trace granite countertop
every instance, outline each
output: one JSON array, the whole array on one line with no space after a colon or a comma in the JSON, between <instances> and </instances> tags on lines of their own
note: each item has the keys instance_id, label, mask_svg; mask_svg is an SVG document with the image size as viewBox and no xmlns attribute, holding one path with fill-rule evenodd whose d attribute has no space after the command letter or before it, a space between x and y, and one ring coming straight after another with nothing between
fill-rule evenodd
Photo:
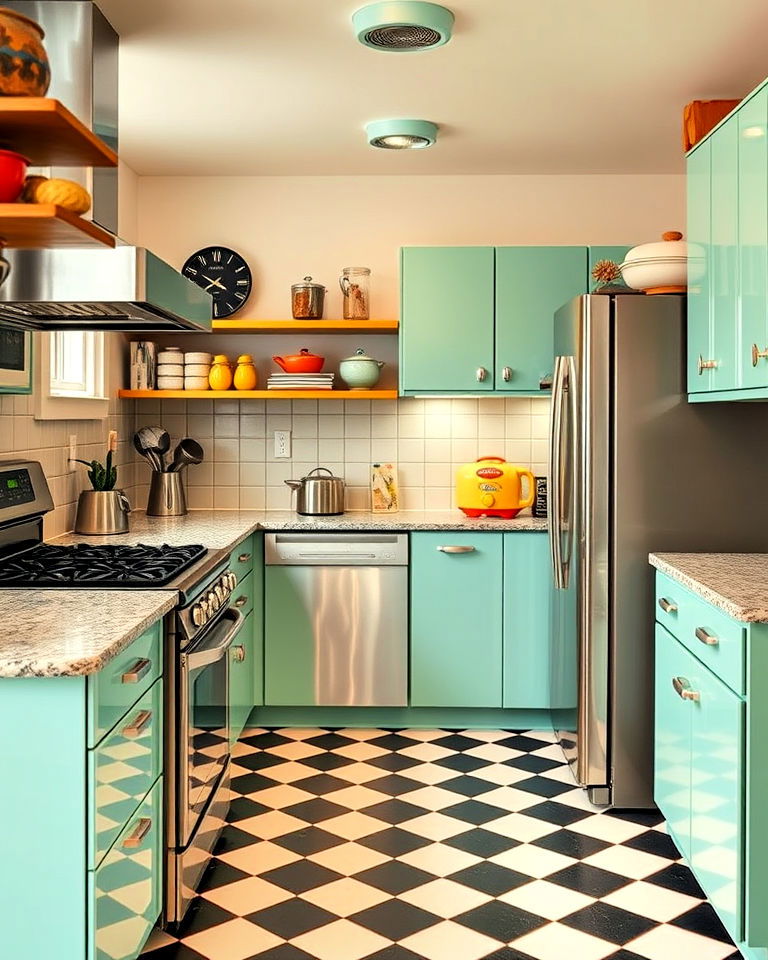
<instances>
[{"instance_id":1,"label":"granite countertop","mask_svg":"<svg viewBox=\"0 0 768 960\"><path fill-rule=\"evenodd\" d=\"M174 591L30 590L0 590L0 616L7 626L0 644L0 677L34 677L79 676L97 672L157 620L175 607L178 594Z\"/></svg>"},{"instance_id":2,"label":"granite countertop","mask_svg":"<svg viewBox=\"0 0 768 960\"><path fill-rule=\"evenodd\" d=\"M650 562L655 568L735 619L742 622L768 622L768 554L678 553L650 554Z\"/></svg>"},{"instance_id":3,"label":"granite countertop","mask_svg":"<svg viewBox=\"0 0 768 960\"><path fill-rule=\"evenodd\" d=\"M439 530L468 532L475 531L543 531L547 529L547 521L535 518L526 513L510 520L498 518L468 518L458 510L443 510L439 511L404 511L394 514L373 513L365 511L348 512L340 516L330 517L301 517L293 511L264 511L258 521L259 528L268 531L301 530L333 531L384 530L419 531Z\"/></svg>"}]
</instances>

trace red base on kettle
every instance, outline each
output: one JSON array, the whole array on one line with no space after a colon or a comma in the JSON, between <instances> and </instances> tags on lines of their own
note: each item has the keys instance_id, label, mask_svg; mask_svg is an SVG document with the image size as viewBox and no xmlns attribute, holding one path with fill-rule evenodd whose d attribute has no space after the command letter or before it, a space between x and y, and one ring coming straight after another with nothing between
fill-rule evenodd
<instances>
[{"instance_id":1,"label":"red base on kettle","mask_svg":"<svg viewBox=\"0 0 768 960\"><path fill-rule=\"evenodd\" d=\"M485 509L476 509L460 507L459 509L468 517L473 518L481 518L485 517L489 518L498 517L496 518L510 519L515 518L522 508L514 509L495 509L491 508Z\"/></svg>"}]
</instances>

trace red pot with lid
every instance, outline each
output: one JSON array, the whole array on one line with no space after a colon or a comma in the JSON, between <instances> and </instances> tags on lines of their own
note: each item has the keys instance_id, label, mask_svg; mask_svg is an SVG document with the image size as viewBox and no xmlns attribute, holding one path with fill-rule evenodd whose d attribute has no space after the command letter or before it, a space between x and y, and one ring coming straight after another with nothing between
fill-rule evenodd
<instances>
[{"instance_id":1,"label":"red pot with lid","mask_svg":"<svg viewBox=\"0 0 768 960\"><path fill-rule=\"evenodd\" d=\"M281 369L287 373L317 373L321 372L324 364L325 358L312 353L306 348L302 348L298 354L282 356L273 356L272 359Z\"/></svg>"}]
</instances>

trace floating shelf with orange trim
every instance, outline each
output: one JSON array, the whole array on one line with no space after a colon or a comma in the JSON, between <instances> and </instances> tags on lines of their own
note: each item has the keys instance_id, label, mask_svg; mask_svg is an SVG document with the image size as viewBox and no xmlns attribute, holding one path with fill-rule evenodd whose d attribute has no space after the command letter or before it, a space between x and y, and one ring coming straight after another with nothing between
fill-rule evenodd
<instances>
[{"instance_id":1,"label":"floating shelf with orange trim","mask_svg":"<svg viewBox=\"0 0 768 960\"><path fill-rule=\"evenodd\" d=\"M18 97L0 97L0 128L4 145L24 155L33 166L116 167L118 162L117 154L59 101L52 98Z\"/></svg>"},{"instance_id":2,"label":"floating shelf with orange trim","mask_svg":"<svg viewBox=\"0 0 768 960\"><path fill-rule=\"evenodd\" d=\"M0 205L0 245L12 248L48 248L70 246L82 247L93 246L115 247L115 237L95 223L59 206L44 204L9 203Z\"/></svg>"},{"instance_id":3,"label":"floating shelf with orange trim","mask_svg":"<svg viewBox=\"0 0 768 960\"><path fill-rule=\"evenodd\" d=\"M327 390L227 390L223 391L205 390L138 390L122 389L118 391L119 398L132 399L265 399L315 399L346 400L397 399L398 393L397 389L343 390L339 389Z\"/></svg>"},{"instance_id":4,"label":"floating shelf with orange trim","mask_svg":"<svg viewBox=\"0 0 768 960\"><path fill-rule=\"evenodd\" d=\"M213 321L213 331L228 331L234 333L276 333L293 332L378 334L387 333L396 333L399 328L399 320L371 320L363 321L341 320L269 320L223 319Z\"/></svg>"}]
</instances>

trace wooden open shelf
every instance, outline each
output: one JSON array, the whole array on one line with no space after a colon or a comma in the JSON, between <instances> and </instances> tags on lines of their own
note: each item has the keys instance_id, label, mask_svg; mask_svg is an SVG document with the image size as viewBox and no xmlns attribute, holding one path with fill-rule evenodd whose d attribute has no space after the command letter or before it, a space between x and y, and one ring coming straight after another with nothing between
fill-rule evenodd
<instances>
[{"instance_id":1,"label":"wooden open shelf","mask_svg":"<svg viewBox=\"0 0 768 960\"><path fill-rule=\"evenodd\" d=\"M340 320L268 320L225 319L213 321L213 330L246 333L250 332L267 333L301 332L328 333L352 333L367 334L396 333L399 328L399 320L372 320L362 321Z\"/></svg>"},{"instance_id":2,"label":"wooden open shelf","mask_svg":"<svg viewBox=\"0 0 768 960\"><path fill-rule=\"evenodd\" d=\"M231 389L226 391L200 390L138 390L122 389L118 391L119 398L134 399L236 399L329 399L334 400L397 399L398 393L397 389L385 390L343 390L339 389L327 390L256 390L244 391Z\"/></svg>"},{"instance_id":3,"label":"wooden open shelf","mask_svg":"<svg viewBox=\"0 0 768 960\"><path fill-rule=\"evenodd\" d=\"M28 158L33 166L57 166L115 167L118 162L117 154L73 114L58 100L50 98L0 97L0 145L5 148L15 150Z\"/></svg>"},{"instance_id":4,"label":"wooden open shelf","mask_svg":"<svg viewBox=\"0 0 768 960\"><path fill-rule=\"evenodd\" d=\"M12 203L0 205L0 244L14 248L47 248L71 246L83 247L104 245L115 247L115 236L91 221L87 220L72 212L56 205Z\"/></svg>"}]
</instances>

